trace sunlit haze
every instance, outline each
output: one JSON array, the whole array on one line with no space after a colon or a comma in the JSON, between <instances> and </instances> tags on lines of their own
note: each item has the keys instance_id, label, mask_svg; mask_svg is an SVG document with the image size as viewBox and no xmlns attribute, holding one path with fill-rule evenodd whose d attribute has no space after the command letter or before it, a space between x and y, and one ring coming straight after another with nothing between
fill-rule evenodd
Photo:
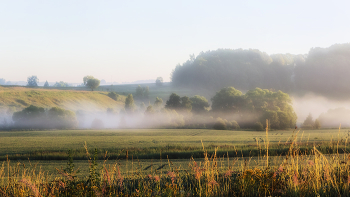
<instances>
[{"instance_id":1,"label":"sunlit haze","mask_svg":"<svg viewBox=\"0 0 350 197\"><path fill-rule=\"evenodd\" d=\"M185 62L191 53L197 55L202 51L215 50L219 48L242 49L258 49L269 54L280 53L305 54L313 47L328 47L334 43L349 43L350 17L348 11L349 1L171 1L11 1L1 1L0 6L0 77L10 81L25 81L29 75L37 75L41 82L47 80L51 82L62 81L73 83L81 83L84 76L90 75L108 82L129 82L141 80L154 80L160 76L169 82L171 73L177 64Z\"/></svg>"}]
</instances>

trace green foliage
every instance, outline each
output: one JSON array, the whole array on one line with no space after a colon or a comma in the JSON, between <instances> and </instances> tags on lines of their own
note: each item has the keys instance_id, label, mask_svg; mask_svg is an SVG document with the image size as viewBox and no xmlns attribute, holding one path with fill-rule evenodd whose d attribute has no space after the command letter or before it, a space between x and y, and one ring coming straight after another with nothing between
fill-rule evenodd
<instances>
[{"instance_id":1,"label":"green foliage","mask_svg":"<svg viewBox=\"0 0 350 197\"><path fill-rule=\"evenodd\" d=\"M60 82L56 82L53 86L54 87L69 87L69 84L65 82L61 81Z\"/></svg>"},{"instance_id":2,"label":"green foliage","mask_svg":"<svg viewBox=\"0 0 350 197\"><path fill-rule=\"evenodd\" d=\"M83 79L83 84L86 85L87 85L88 80L90 79L94 79L94 77L89 75L87 77L86 75Z\"/></svg>"},{"instance_id":3,"label":"green foliage","mask_svg":"<svg viewBox=\"0 0 350 197\"><path fill-rule=\"evenodd\" d=\"M309 113L309 114L305 120L304 121L302 125L302 129L303 128L313 129L314 127L314 123L311 113Z\"/></svg>"},{"instance_id":4,"label":"green foliage","mask_svg":"<svg viewBox=\"0 0 350 197\"><path fill-rule=\"evenodd\" d=\"M229 88L224 88L222 89L218 92L215 95L211 100L212 102L212 110L214 111L227 112L239 112L239 108L242 104L243 100L241 91L237 90L236 89L232 87L227 87Z\"/></svg>"},{"instance_id":5,"label":"green foliage","mask_svg":"<svg viewBox=\"0 0 350 197\"><path fill-rule=\"evenodd\" d=\"M34 76L29 76L27 79L27 86L38 86L39 80L37 77L37 76L32 75Z\"/></svg>"},{"instance_id":6,"label":"green foliage","mask_svg":"<svg viewBox=\"0 0 350 197\"><path fill-rule=\"evenodd\" d=\"M116 101L118 100L119 94L118 94L114 92L109 92L107 95L111 98Z\"/></svg>"},{"instance_id":7,"label":"green foliage","mask_svg":"<svg viewBox=\"0 0 350 197\"><path fill-rule=\"evenodd\" d=\"M181 100L180 96L174 93L172 93L169 98L170 99L166 101L166 103L165 107L169 109L175 109L175 110L180 108L181 106Z\"/></svg>"},{"instance_id":8,"label":"green foliage","mask_svg":"<svg viewBox=\"0 0 350 197\"><path fill-rule=\"evenodd\" d=\"M257 131L263 131L264 129L263 124L260 122L256 122L254 125L254 129Z\"/></svg>"},{"instance_id":9,"label":"green foliage","mask_svg":"<svg viewBox=\"0 0 350 197\"><path fill-rule=\"evenodd\" d=\"M320 129L321 127L321 126L320 122L317 118L314 123L314 128L316 129Z\"/></svg>"},{"instance_id":10,"label":"green foliage","mask_svg":"<svg viewBox=\"0 0 350 197\"><path fill-rule=\"evenodd\" d=\"M151 115L155 113L155 112L152 105L149 105L146 110L145 113L147 115Z\"/></svg>"},{"instance_id":11,"label":"green foliage","mask_svg":"<svg viewBox=\"0 0 350 197\"><path fill-rule=\"evenodd\" d=\"M204 97L203 96L195 95L195 96L190 98L192 107L192 112L197 113L201 113L209 111L207 109L209 106L208 100Z\"/></svg>"},{"instance_id":12,"label":"green foliage","mask_svg":"<svg viewBox=\"0 0 350 197\"><path fill-rule=\"evenodd\" d=\"M135 99L141 100L145 100L148 99L149 95L149 88L148 86L144 87L141 87L139 84L137 88L136 87Z\"/></svg>"},{"instance_id":13,"label":"green foliage","mask_svg":"<svg viewBox=\"0 0 350 197\"><path fill-rule=\"evenodd\" d=\"M78 122L75 113L71 111L62 109L57 107L54 107L47 111L46 112L44 108L31 105L21 111L17 112L13 114L12 118L16 127L34 129L32 128L41 129L58 129L75 128L78 124Z\"/></svg>"},{"instance_id":14,"label":"green foliage","mask_svg":"<svg viewBox=\"0 0 350 197\"><path fill-rule=\"evenodd\" d=\"M126 112L129 113L133 112L135 108L135 106L133 96L132 94L129 94L126 99L125 102L125 107L124 107Z\"/></svg>"},{"instance_id":15,"label":"green foliage","mask_svg":"<svg viewBox=\"0 0 350 197\"><path fill-rule=\"evenodd\" d=\"M163 84L163 78L161 77L157 77L156 82L157 87L158 86L162 86Z\"/></svg>"},{"instance_id":16,"label":"green foliage","mask_svg":"<svg viewBox=\"0 0 350 197\"><path fill-rule=\"evenodd\" d=\"M156 101L154 103L155 108L160 108L161 107L163 102L162 98L160 98L156 97Z\"/></svg>"},{"instance_id":17,"label":"green foliage","mask_svg":"<svg viewBox=\"0 0 350 197\"><path fill-rule=\"evenodd\" d=\"M184 97L180 97L180 96L174 93L172 93L169 98L169 99L166 103L165 108L170 109L176 110L179 111L185 111L190 112L192 108L192 102L189 97L185 96Z\"/></svg>"},{"instance_id":18,"label":"green foliage","mask_svg":"<svg viewBox=\"0 0 350 197\"><path fill-rule=\"evenodd\" d=\"M289 95L280 91L275 92L258 88L249 91L244 95L239 91L231 87L227 87L229 88L224 88L218 92L216 94L212 99L212 110L215 112L223 112L231 114L235 114L239 117L238 121L243 123L244 127L249 128L253 128L255 122L265 122L266 119L268 119L270 128L275 129L280 129L293 128L295 125L297 117L292 107L291 102Z\"/></svg>"},{"instance_id":19,"label":"green foliage","mask_svg":"<svg viewBox=\"0 0 350 197\"><path fill-rule=\"evenodd\" d=\"M236 88L243 90L249 90L257 87L281 90L287 91L293 88L291 77L293 73L294 63L297 63L298 56L290 55L277 55L281 57L271 57L267 54L258 50L251 49L249 50L236 49L238 50L226 49L218 49L218 50L203 52L196 57L193 56L187 61L181 65L177 65L173 72L171 77L172 83L176 86L189 87L187 86L198 88L215 89L233 85Z\"/></svg>"},{"instance_id":20,"label":"green foliage","mask_svg":"<svg viewBox=\"0 0 350 197\"><path fill-rule=\"evenodd\" d=\"M65 110L61 108L56 107L52 107L47 113L49 119L48 121L49 127L57 129L74 128L76 128L78 124L78 122L75 113L69 110Z\"/></svg>"},{"instance_id":21,"label":"green foliage","mask_svg":"<svg viewBox=\"0 0 350 197\"><path fill-rule=\"evenodd\" d=\"M44 87L49 87L49 83L46 81L44 85Z\"/></svg>"},{"instance_id":22,"label":"green foliage","mask_svg":"<svg viewBox=\"0 0 350 197\"><path fill-rule=\"evenodd\" d=\"M227 128L227 126L225 122L222 118L217 118L217 119L213 127L215 130L226 130Z\"/></svg>"},{"instance_id":23,"label":"green foliage","mask_svg":"<svg viewBox=\"0 0 350 197\"><path fill-rule=\"evenodd\" d=\"M44 123L45 113L45 109L41 107L38 107L31 105L30 106L22 110L23 111L14 112L12 118L16 126L21 127L36 128L40 128L44 125L39 125Z\"/></svg>"},{"instance_id":24,"label":"green foliage","mask_svg":"<svg viewBox=\"0 0 350 197\"><path fill-rule=\"evenodd\" d=\"M181 109L189 112L190 111L192 110L192 102L189 97L185 96L183 97L181 97Z\"/></svg>"},{"instance_id":25,"label":"green foliage","mask_svg":"<svg viewBox=\"0 0 350 197\"><path fill-rule=\"evenodd\" d=\"M91 78L91 76L89 76L86 82L85 86L89 88L93 91L93 89L96 89L100 84L100 80L99 80L95 78ZM85 82L85 76L84 78L84 84Z\"/></svg>"}]
</instances>

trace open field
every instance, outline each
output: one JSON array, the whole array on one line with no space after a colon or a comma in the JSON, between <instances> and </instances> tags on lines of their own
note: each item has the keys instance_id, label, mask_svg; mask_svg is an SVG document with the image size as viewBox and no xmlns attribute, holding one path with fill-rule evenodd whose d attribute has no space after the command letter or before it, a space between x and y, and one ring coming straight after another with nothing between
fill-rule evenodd
<instances>
[{"instance_id":1,"label":"open field","mask_svg":"<svg viewBox=\"0 0 350 197\"><path fill-rule=\"evenodd\" d=\"M347 146L348 129L339 130L309 130L302 133L295 131L269 131L268 136L264 132L246 131L181 130L148 130L54 131L2 132L0 137L2 145L6 146L20 139L22 143L18 143L11 147L13 152L20 151L28 153L37 149L44 139L49 139L54 151L72 149L78 151L79 141L75 146L72 142L80 137L89 140L88 144L94 148L111 149L122 148L129 150L134 148L148 150L163 150L155 148L167 144L171 147L183 142L198 148L202 154L202 158L186 159L138 159L130 155L114 159L108 158L108 152L102 160L97 160L93 150L82 148L86 159L71 162L56 160L11 160L3 161L0 167L0 191L3 196L157 196L349 196L350 182L350 155L340 153L341 147ZM260 143L250 139L253 137L265 140L260 147L261 154L257 156L234 157L216 154L221 149L233 146L237 151L258 148ZM284 156L271 156L270 148L277 145L283 143L289 149ZM335 146L333 154L322 154L321 149ZM309 152L302 152L301 148L309 143L312 147ZM103 138L114 143L112 148L109 143L104 143L98 138ZM137 143L141 136L146 136L141 143ZM220 147L213 152L209 153L214 146ZM177 148L177 151L184 151L187 147ZM196 142L200 137L203 141L204 149L201 142ZM160 143L155 145L153 139L157 139ZM43 144L43 148L51 146ZM2 153L9 150L1 149ZM224 145L219 142L223 141Z\"/></svg>"},{"instance_id":2,"label":"open field","mask_svg":"<svg viewBox=\"0 0 350 197\"><path fill-rule=\"evenodd\" d=\"M208 151L213 151L215 147L219 147L218 153L223 154L229 151L231 156L258 156L260 150L266 146L266 136L265 132L250 131L241 131L193 129L127 129L123 130L59 130L37 131L20 131L0 132L0 159L5 160L7 154L10 158L17 159L60 160L67 159L66 151L73 150L75 159L85 159L85 152L84 147L85 141L90 149L98 149L100 160L107 150L110 158L117 159L125 159L126 154L135 158L144 159L157 159L168 156L173 159L181 159L195 157L203 157L201 140ZM301 148L312 148L315 144L321 148L324 153L331 153L339 140L338 146L345 148L346 144L345 140L349 133L348 129L332 129L330 130L310 130L300 131L286 130L270 131L268 138L270 146L270 155L274 154L279 155L288 150L290 142L294 139Z\"/></svg>"}]
</instances>

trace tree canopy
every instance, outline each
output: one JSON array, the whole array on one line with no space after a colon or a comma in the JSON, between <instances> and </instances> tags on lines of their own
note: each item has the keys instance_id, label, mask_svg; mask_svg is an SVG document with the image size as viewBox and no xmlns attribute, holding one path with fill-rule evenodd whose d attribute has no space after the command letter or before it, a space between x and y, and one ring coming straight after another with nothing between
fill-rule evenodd
<instances>
[{"instance_id":1,"label":"tree canopy","mask_svg":"<svg viewBox=\"0 0 350 197\"><path fill-rule=\"evenodd\" d=\"M29 76L27 79L27 86L38 86L39 80L37 77L37 76L32 75L34 76Z\"/></svg>"},{"instance_id":2,"label":"tree canopy","mask_svg":"<svg viewBox=\"0 0 350 197\"><path fill-rule=\"evenodd\" d=\"M89 88L93 91L93 89L97 89L95 88L99 87L100 83L100 80L97 79L92 76L86 76L83 78L83 82L85 86Z\"/></svg>"}]
</instances>

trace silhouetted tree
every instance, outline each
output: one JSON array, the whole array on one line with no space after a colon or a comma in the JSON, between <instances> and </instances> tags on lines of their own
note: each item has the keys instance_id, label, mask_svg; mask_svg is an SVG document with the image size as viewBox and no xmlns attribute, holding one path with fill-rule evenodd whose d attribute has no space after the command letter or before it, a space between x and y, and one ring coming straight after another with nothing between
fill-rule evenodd
<instances>
[{"instance_id":1,"label":"silhouetted tree","mask_svg":"<svg viewBox=\"0 0 350 197\"><path fill-rule=\"evenodd\" d=\"M158 86L162 86L163 84L163 78L162 77L158 77L156 80L156 85Z\"/></svg>"},{"instance_id":2,"label":"silhouetted tree","mask_svg":"<svg viewBox=\"0 0 350 197\"><path fill-rule=\"evenodd\" d=\"M44 87L49 87L49 83L46 81L44 85Z\"/></svg>"},{"instance_id":3,"label":"silhouetted tree","mask_svg":"<svg viewBox=\"0 0 350 197\"><path fill-rule=\"evenodd\" d=\"M33 76L35 75L28 77L27 80L27 86L38 86L39 80L37 77L38 76Z\"/></svg>"},{"instance_id":4,"label":"silhouetted tree","mask_svg":"<svg viewBox=\"0 0 350 197\"><path fill-rule=\"evenodd\" d=\"M203 96L195 95L195 96L190 98L190 99L192 103L191 106L192 104L192 112L198 113L202 113L207 111L207 109L209 106L208 100L204 97Z\"/></svg>"},{"instance_id":5,"label":"silhouetted tree","mask_svg":"<svg viewBox=\"0 0 350 197\"><path fill-rule=\"evenodd\" d=\"M126 99L125 102L125 111L129 113L133 112L135 108L135 106L133 96L132 94L129 94Z\"/></svg>"}]
</instances>

